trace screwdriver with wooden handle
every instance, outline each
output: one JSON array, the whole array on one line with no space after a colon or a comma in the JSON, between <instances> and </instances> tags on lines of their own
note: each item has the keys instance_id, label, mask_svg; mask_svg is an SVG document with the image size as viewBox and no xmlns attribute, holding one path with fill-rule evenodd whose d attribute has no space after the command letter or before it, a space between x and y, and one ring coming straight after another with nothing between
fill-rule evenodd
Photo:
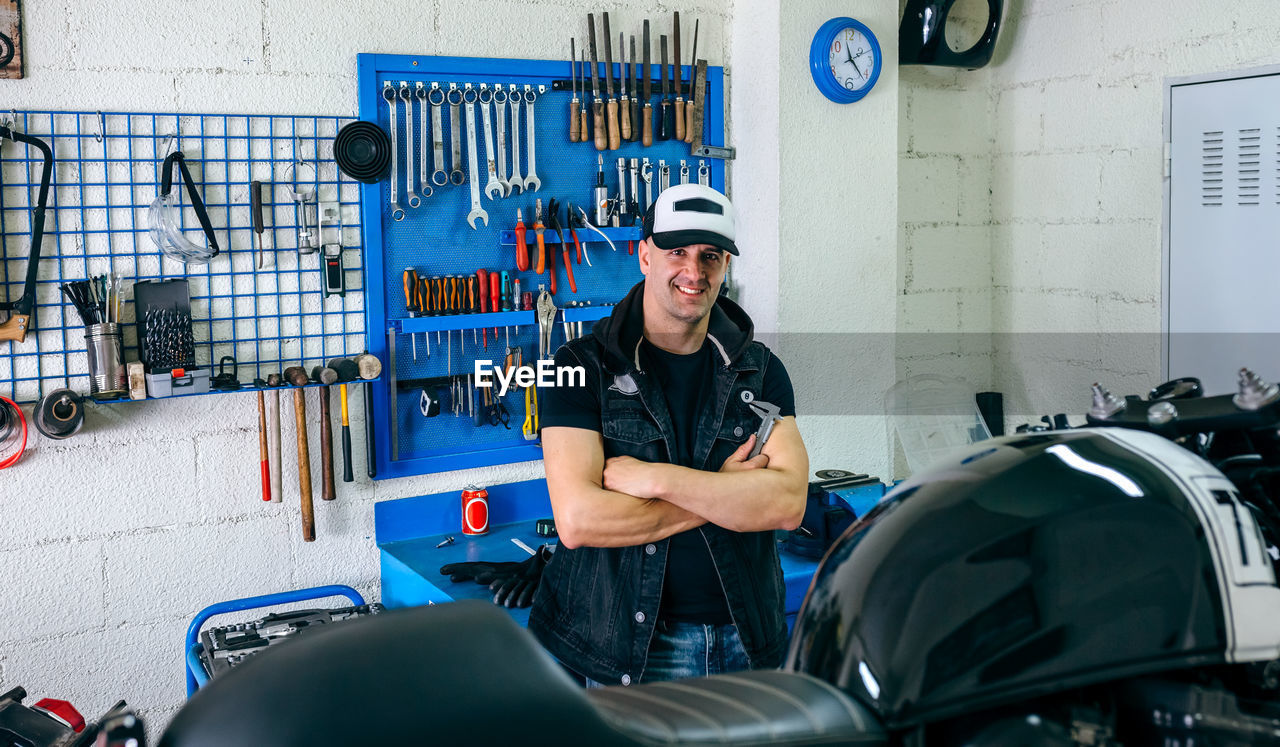
<instances>
[{"instance_id":1,"label":"screwdriver with wooden handle","mask_svg":"<svg viewBox=\"0 0 1280 747\"><path fill-rule=\"evenodd\" d=\"M618 150L621 144L620 138L618 114L618 100L614 90L613 81L613 62L611 46L611 36L608 12L603 12L602 18L606 65L605 72L605 77L608 100L606 105L608 133L608 146L610 150Z\"/></svg>"},{"instance_id":2,"label":"screwdriver with wooden handle","mask_svg":"<svg viewBox=\"0 0 1280 747\"><path fill-rule=\"evenodd\" d=\"M642 142L645 147L653 146L653 115L651 99L652 94L650 48L649 20L645 19L643 26L643 48L642 52L643 62L642 72L643 78L643 109L641 113L642 123Z\"/></svg>"},{"instance_id":3,"label":"screwdriver with wooden handle","mask_svg":"<svg viewBox=\"0 0 1280 747\"><path fill-rule=\"evenodd\" d=\"M594 14L588 13L589 33L589 44L591 60L591 74L593 93L593 111L594 145L598 151L603 151L608 147L608 143L604 120L604 101L601 97L597 71L598 65L598 60Z\"/></svg>"},{"instance_id":4,"label":"screwdriver with wooden handle","mask_svg":"<svg viewBox=\"0 0 1280 747\"><path fill-rule=\"evenodd\" d=\"M580 135L578 111L580 102L578 94L576 75L576 58L575 39L571 37L571 53L570 58L571 78L572 98L569 104L569 142L579 142Z\"/></svg>"},{"instance_id":5,"label":"screwdriver with wooden handle","mask_svg":"<svg viewBox=\"0 0 1280 747\"><path fill-rule=\"evenodd\" d=\"M693 43L693 52L691 56L691 73L690 94L688 102L685 108L686 119L684 143L692 143L694 138L694 112L695 106L694 97L693 82L692 78L697 66L697 46L698 40L699 20L695 20L695 33Z\"/></svg>"},{"instance_id":6,"label":"screwdriver with wooden handle","mask_svg":"<svg viewBox=\"0 0 1280 747\"><path fill-rule=\"evenodd\" d=\"M675 114L674 129L674 136L676 140L684 141L685 125L684 102L682 90L682 81L680 47L680 27L679 12L674 10L673 37L673 54L671 75L675 96L674 110Z\"/></svg>"}]
</instances>

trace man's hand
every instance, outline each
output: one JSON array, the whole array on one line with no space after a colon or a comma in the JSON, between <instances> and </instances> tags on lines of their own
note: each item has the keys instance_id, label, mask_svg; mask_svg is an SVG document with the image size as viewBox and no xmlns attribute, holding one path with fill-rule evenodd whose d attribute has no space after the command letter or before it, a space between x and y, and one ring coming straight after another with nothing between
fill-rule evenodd
<instances>
[{"instance_id":1,"label":"man's hand","mask_svg":"<svg viewBox=\"0 0 1280 747\"><path fill-rule=\"evenodd\" d=\"M620 456L606 459L602 477L602 485L604 489L646 499L654 497L653 469L655 465L627 456Z\"/></svg>"},{"instance_id":2,"label":"man's hand","mask_svg":"<svg viewBox=\"0 0 1280 747\"><path fill-rule=\"evenodd\" d=\"M727 458L720 468L719 472L731 472L767 468L770 458L762 452L752 459L747 458L756 440L756 436L754 433L749 436L748 440L744 443Z\"/></svg>"}]
</instances>

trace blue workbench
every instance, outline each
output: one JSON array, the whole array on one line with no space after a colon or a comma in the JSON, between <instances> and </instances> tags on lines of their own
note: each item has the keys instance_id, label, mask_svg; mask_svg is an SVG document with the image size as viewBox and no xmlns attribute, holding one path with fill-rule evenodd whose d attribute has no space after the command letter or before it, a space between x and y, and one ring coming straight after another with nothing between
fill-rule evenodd
<instances>
[{"instance_id":1,"label":"blue workbench","mask_svg":"<svg viewBox=\"0 0 1280 747\"><path fill-rule=\"evenodd\" d=\"M517 539L534 549L547 540L535 534L535 520L552 516L544 479L488 487L491 532L480 537L461 534L461 490L382 502L375 505L375 534L380 553L382 603L390 609L466 599L490 599L492 594L484 587L469 581L456 584L438 572L443 564L465 561L522 561L530 555L510 540ZM789 622L800 607L819 561L783 551L780 555L786 590L786 612ZM874 501L884 492L882 485L859 487L858 497ZM523 626L528 622L528 609L510 610L514 619ZM853 496L836 493L836 497L854 505ZM438 548L437 544L451 535L456 541Z\"/></svg>"}]
</instances>

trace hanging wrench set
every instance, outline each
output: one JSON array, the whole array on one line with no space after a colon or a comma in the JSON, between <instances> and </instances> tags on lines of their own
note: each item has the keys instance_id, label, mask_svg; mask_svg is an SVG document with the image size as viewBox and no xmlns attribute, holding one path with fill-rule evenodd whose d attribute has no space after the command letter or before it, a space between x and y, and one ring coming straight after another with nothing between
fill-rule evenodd
<instances>
[{"instance_id":1,"label":"hanging wrench set","mask_svg":"<svg viewBox=\"0 0 1280 747\"><path fill-rule=\"evenodd\" d=\"M362 219L368 251L365 261L366 319L369 351L388 363L385 376L374 384L377 478L392 477L540 459L535 386L511 386L506 393L478 385L477 372L505 371L548 359L566 338L586 334L641 277L635 253L643 212L665 185L694 180L724 190L724 161L733 151L723 146L723 70L705 65L650 64L649 37L643 34L613 55L612 43L594 66L575 38L569 61L544 61L359 54L360 120L381 127L389 136L390 168L383 179L362 184ZM642 121L641 113L663 111L655 81L667 80L667 96L702 105L683 107L678 139L672 101L670 127ZM585 112L599 108L602 122L618 124L617 138L592 125ZM621 108L606 92L615 83L632 115L624 129ZM598 82L598 97L588 101L587 80ZM612 40L606 13L602 34Z\"/></svg>"}]
</instances>

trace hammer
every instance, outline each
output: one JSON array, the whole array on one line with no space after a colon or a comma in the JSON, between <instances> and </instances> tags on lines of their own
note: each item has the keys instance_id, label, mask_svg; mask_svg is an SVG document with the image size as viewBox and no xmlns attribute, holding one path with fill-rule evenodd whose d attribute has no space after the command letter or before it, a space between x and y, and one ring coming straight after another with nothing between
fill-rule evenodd
<instances>
[{"instance_id":1,"label":"hammer","mask_svg":"<svg viewBox=\"0 0 1280 747\"><path fill-rule=\"evenodd\" d=\"M267 412L268 436L268 448L271 482L271 502L282 502L280 403L280 394L278 390L284 383L280 373L271 373L266 380L267 386L274 388L271 392L271 403Z\"/></svg>"},{"instance_id":2,"label":"hammer","mask_svg":"<svg viewBox=\"0 0 1280 747\"><path fill-rule=\"evenodd\" d=\"M365 380L364 393L366 432L367 473L370 478L376 477L375 443L373 417L373 392L371 382L381 377L382 363L377 357L365 351L353 360L357 365L360 379Z\"/></svg>"},{"instance_id":3,"label":"hammer","mask_svg":"<svg viewBox=\"0 0 1280 747\"><path fill-rule=\"evenodd\" d=\"M340 408L342 431L342 445L344 464L343 481L349 483L354 481L352 466L350 428L349 423L347 382L359 379L359 368L355 362L346 358L336 358L328 361L327 367L337 373L337 381L341 384L340 391Z\"/></svg>"},{"instance_id":4,"label":"hammer","mask_svg":"<svg viewBox=\"0 0 1280 747\"><path fill-rule=\"evenodd\" d=\"M322 500L331 501L335 499L335 489L333 467L330 392L329 385L337 381L337 374L329 367L314 366L311 373L311 380L322 385L320 395L321 446L322 456Z\"/></svg>"},{"instance_id":5,"label":"hammer","mask_svg":"<svg viewBox=\"0 0 1280 747\"><path fill-rule=\"evenodd\" d=\"M309 380L304 369L296 366L287 368L283 373L285 380L294 387L295 418L297 437L300 500L302 516L304 541L315 541L315 531L311 484L310 464L305 415L304 387Z\"/></svg>"}]
</instances>

